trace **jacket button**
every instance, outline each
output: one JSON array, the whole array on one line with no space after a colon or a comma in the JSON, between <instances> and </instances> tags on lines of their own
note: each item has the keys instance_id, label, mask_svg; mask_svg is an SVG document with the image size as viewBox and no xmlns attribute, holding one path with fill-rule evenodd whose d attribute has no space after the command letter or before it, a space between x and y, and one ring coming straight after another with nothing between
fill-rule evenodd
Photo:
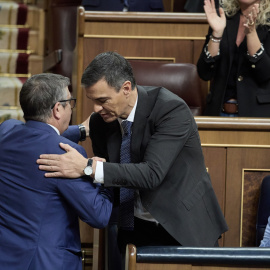
<instances>
[{"instance_id":1,"label":"jacket button","mask_svg":"<svg viewBox=\"0 0 270 270\"><path fill-rule=\"evenodd\" d=\"M250 67L255 68L256 66L254 64Z\"/></svg>"},{"instance_id":2,"label":"jacket button","mask_svg":"<svg viewBox=\"0 0 270 270\"><path fill-rule=\"evenodd\" d=\"M239 76L238 79L238 81L242 81L243 80L243 76Z\"/></svg>"}]
</instances>

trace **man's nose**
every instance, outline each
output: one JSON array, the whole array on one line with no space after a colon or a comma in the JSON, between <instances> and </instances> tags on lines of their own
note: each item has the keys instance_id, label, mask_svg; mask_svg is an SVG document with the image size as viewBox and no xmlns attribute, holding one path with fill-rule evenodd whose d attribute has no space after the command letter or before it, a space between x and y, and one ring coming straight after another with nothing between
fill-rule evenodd
<instances>
[{"instance_id":1,"label":"man's nose","mask_svg":"<svg viewBox=\"0 0 270 270\"><path fill-rule=\"evenodd\" d=\"M94 111L94 112L98 113L99 112L104 108L102 106L98 104L94 104L94 109L93 107Z\"/></svg>"}]
</instances>

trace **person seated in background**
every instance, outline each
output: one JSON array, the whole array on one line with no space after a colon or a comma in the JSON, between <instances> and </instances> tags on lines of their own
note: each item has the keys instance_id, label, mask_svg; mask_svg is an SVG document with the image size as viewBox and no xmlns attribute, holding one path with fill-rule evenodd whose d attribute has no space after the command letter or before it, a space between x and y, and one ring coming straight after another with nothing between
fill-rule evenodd
<instances>
[{"instance_id":1,"label":"person seated in background","mask_svg":"<svg viewBox=\"0 0 270 270\"><path fill-rule=\"evenodd\" d=\"M259 247L270 247L270 216L268 219L268 222L264 233L263 240L261 242Z\"/></svg>"},{"instance_id":2,"label":"person seated in background","mask_svg":"<svg viewBox=\"0 0 270 270\"><path fill-rule=\"evenodd\" d=\"M83 0L81 4L85 9L85 10L89 11L93 10L94 11L127 11L146 12L160 12L164 11L163 2L162 0L98 0L100 1L92 0Z\"/></svg>"},{"instance_id":3,"label":"person seated in background","mask_svg":"<svg viewBox=\"0 0 270 270\"><path fill-rule=\"evenodd\" d=\"M200 78L204 80L211 80L210 91L208 96L204 115L215 116L269 117L270 115L270 11L270 0L223 0L218 14L216 10L214 0L205 0L204 8L209 25L209 31L199 59L197 63L197 67Z\"/></svg>"},{"instance_id":4,"label":"person seated in background","mask_svg":"<svg viewBox=\"0 0 270 270\"><path fill-rule=\"evenodd\" d=\"M34 75L23 84L20 94L20 102L26 123L13 119L3 122L0 126L0 251L0 268L16 270L27 269L59 269L78 270L82 268L79 222L78 218L96 228L104 228L108 223L111 214L113 194L110 190L94 184L89 176L73 179L62 179L52 178L48 181L44 176L44 172L39 170L36 160L40 154L53 152L60 154L65 152L58 146L61 141L73 147L86 158L86 152L82 147L59 135L69 127L72 111L77 100L72 98L68 88L71 80L60 75L48 74ZM74 130L79 130L77 125Z\"/></svg>"},{"instance_id":5,"label":"person seated in background","mask_svg":"<svg viewBox=\"0 0 270 270\"><path fill-rule=\"evenodd\" d=\"M199 13L204 12L204 0L187 0L184 6L184 10L188 12L190 12ZM219 5L219 0L215 0L215 4L217 8Z\"/></svg>"}]
</instances>

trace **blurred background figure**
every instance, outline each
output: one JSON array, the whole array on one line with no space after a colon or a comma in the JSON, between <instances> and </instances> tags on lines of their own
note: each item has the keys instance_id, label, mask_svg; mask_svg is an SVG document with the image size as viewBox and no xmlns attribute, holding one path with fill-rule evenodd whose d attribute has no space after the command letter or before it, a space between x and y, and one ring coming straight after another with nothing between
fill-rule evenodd
<instances>
[{"instance_id":1,"label":"blurred background figure","mask_svg":"<svg viewBox=\"0 0 270 270\"><path fill-rule=\"evenodd\" d=\"M187 0L184 7L184 10L188 12L193 12L197 13L204 12L204 0ZM215 3L217 9L219 6L219 0L215 0Z\"/></svg>"},{"instance_id":2,"label":"blurred background figure","mask_svg":"<svg viewBox=\"0 0 270 270\"><path fill-rule=\"evenodd\" d=\"M89 10L110 11L141 11L141 12L145 11L149 12L153 11L158 12L164 11L163 5L163 1L161 0L83 0L81 4L83 7L84 5L85 10Z\"/></svg>"}]
</instances>

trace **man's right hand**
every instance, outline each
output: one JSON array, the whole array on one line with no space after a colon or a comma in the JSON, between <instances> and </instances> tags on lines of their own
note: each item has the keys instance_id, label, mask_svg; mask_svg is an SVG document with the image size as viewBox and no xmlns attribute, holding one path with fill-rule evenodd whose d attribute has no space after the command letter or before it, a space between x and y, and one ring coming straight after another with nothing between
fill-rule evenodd
<instances>
[{"instance_id":1,"label":"man's right hand","mask_svg":"<svg viewBox=\"0 0 270 270\"><path fill-rule=\"evenodd\" d=\"M66 151L67 153L59 155L57 154L44 154L40 155L40 159L37 160L40 170L49 171L45 175L45 177L53 177L72 178L76 178L80 177L84 175L83 171L87 164L88 159L84 157L75 149L68 144L60 143L60 147ZM96 161L93 161L93 175L94 173L94 169L96 166Z\"/></svg>"}]
</instances>

